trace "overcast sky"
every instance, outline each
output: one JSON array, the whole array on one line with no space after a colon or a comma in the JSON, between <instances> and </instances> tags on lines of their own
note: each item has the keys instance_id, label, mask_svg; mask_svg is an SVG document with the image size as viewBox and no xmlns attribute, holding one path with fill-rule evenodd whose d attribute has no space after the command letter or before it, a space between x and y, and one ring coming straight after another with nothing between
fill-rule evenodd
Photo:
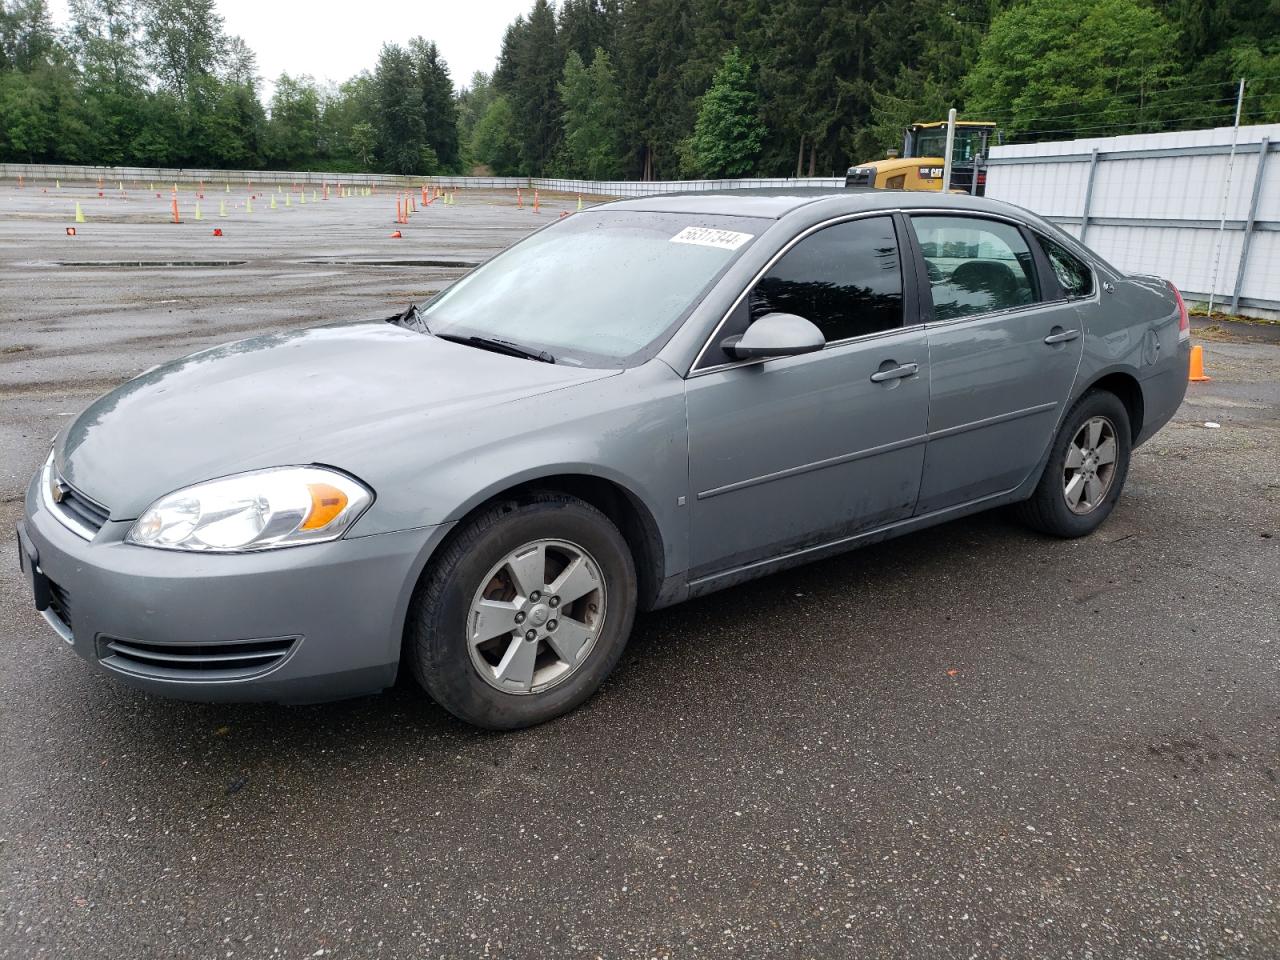
<instances>
[{"instance_id":1,"label":"overcast sky","mask_svg":"<svg viewBox=\"0 0 1280 960\"><path fill-rule=\"evenodd\" d=\"M257 55L265 99L270 97L273 79L283 72L312 75L319 81L341 82L363 69L372 70L383 42L403 43L417 34L436 42L448 64L456 88L465 85L476 70L492 71L507 23L533 6L531 0L480 0L408 2L393 0L361 0L355 3L335 0L312 0L305 5L264 0L217 0L217 9L224 18L227 34L240 35ZM66 0L53 0L49 6L59 26L66 24Z\"/></svg>"}]
</instances>

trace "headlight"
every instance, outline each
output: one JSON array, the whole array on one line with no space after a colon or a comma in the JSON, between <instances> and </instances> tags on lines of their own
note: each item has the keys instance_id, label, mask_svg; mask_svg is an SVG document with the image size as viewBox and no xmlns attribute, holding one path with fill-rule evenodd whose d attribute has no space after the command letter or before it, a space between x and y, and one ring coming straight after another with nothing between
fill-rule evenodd
<instances>
[{"instance_id":1,"label":"headlight","mask_svg":"<svg viewBox=\"0 0 1280 960\"><path fill-rule=\"evenodd\" d=\"M167 549L209 552L245 552L334 540L342 536L373 500L372 492L345 474L318 467L282 467L251 472L198 484L172 493L155 502L135 522L126 537L128 543Z\"/></svg>"}]
</instances>

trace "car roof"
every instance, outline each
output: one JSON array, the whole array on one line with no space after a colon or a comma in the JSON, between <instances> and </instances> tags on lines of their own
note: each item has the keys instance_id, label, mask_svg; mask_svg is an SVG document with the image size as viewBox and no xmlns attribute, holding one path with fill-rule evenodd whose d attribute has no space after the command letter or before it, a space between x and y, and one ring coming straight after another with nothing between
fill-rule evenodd
<instances>
[{"instance_id":1,"label":"car roof","mask_svg":"<svg viewBox=\"0 0 1280 960\"><path fill-rule=\"evenodd\" d=\"M741 216L778 219L804 207L815 206L822 215L908 208L954 209L958 211L984 212L1015 216L1024 220L1033 219L1027 211L1009 204L964 194L876 189L864 187L769 187L656 194L652 196L622 199L595 207L595 211L623 210L651 212Z\"/></svg>"}]
</instances>

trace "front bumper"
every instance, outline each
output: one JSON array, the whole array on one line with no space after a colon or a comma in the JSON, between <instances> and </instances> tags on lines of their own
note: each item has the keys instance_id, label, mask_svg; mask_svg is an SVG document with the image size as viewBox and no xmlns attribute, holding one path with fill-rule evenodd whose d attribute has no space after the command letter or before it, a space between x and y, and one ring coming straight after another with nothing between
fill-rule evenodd
<instances>
[{"instance_id":1,"label":"front bumper","mask_svg":"<svg viewBox=\"0 0 1280 960\"><path fill-rule=\"evenodd\" d=\"M452 524L247 554L217 555L158 550L123 543L129 522L108 522L90 542L69 531L40 501L38 475L27 491L24 522L18 527L23 566L33 585L36 603L57 633L95 668L148 691L188 700L314 702L377 692L396 681L405 616L416 579L428 557Z\"/></svg>"}]
</instances>

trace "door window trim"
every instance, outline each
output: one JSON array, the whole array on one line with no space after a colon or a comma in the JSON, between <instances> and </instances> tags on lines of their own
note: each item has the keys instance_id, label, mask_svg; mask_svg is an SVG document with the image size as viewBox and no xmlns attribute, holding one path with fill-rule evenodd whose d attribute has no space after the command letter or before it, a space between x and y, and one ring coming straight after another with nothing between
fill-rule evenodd
<instances>
[{"instance_id":1,"label":"door window trim","mask_svg":"<svg viewBox=\"0 0 1280 960\"><path fill-rule=\"evenodd\" d=\"M698 351L685 379L730 369L758 364L782 358L757 358L742 360L730 360L706 366L699 366L708 352L718 341L720 332L748 295L760 281L795 245L820 230L849 221L879 217L888 219L894 231L899 256L902 285L903 311L902 323L898 326L826 343L822 352L829 348L909 330L923 329L923 323L907 324L908 311L914 309L918 315L920 308L913 302L918 296L916 275L920 267L908 257L913 247L904 242L897 214L902 212L900 208L893 208L839 215L808 227L792 238L769 259L743 288L715 326Z\"/></svg>"}]
</instances>

